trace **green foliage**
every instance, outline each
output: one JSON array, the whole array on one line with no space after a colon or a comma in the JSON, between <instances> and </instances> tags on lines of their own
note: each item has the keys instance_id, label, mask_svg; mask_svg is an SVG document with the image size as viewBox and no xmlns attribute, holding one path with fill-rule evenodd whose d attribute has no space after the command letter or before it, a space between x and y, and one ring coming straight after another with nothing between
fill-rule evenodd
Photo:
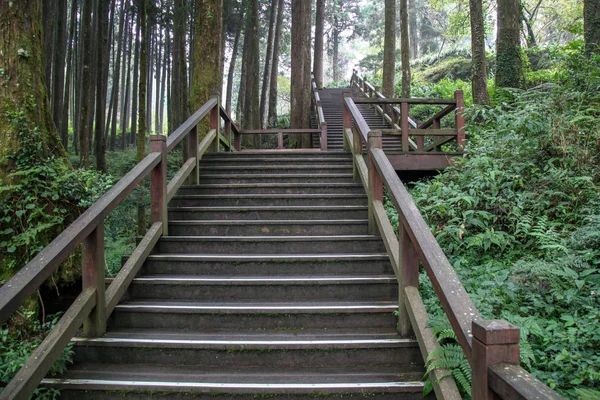
<instances>
[{"instance_id":1,"label":"green foliage","mask_svg":"<svg viewBox=\"0 0 600 400\"><path fill-rule=\"evenodd\" d=\"M100 174L94 171L72 170L64 160L52 156L44 157L42 134L37 128L32 130L24 114L14 113L9 116L18 135L20 146L16 152L8 156L9 162L13 167L9 172L5 182L0 182L0 249L0 278L5 281L23 266L101 195L112 183L111 177Z\"/></svg>"},{"instance_id":2,"label":"green foliage","mask_svg":"<svg viewBox=\"0 0 600 400\"><path fill-rule=\"evenodd\" d=\"M17 331L3 326L0 330L1 337L0 348L0 386L1 384L0 392L24 364L32 353L39 345L60 319L60 314L49 316L47 322L39 322L33 312L24 317L32 321L29 330L23 331ZM53 376L63 373L66 369L68 364L72 362L73 348L73 343L69 343L50 370L48 375ZM60 394L57 389L43 388L37 388L30 399L43 400L54 399L58 398Z\"/></svg>"},{"instance_id":3,"label":"green foliage","mask_svg":"<svg viewBox=\"0 0 600 400\"><path fill-rule=\"evenodd\" d=\"M521 359L523 366L551 387L568 397L584 397L585 389L597 388L600 381L600 329L600 187L600 118L600 58L582 56L578 48L566 47L553 56L558 63L554 81L526 90L510 90L510 98L493 96L494 107L470 107L466 114L468 141L466 156L434 178L416 183L411 190L414 199L472 299L484 318L503 318L521 327ZM448 346L456 344L449 329L436 329L443 348L436 359L440 363L453 363L452 374L464 373ZM445 318L427 276L422 274L421 287L427 309L435 320ZM397 223L395 211L388 202L386 206L393 223Z\"/></svg>"}]
</instances>

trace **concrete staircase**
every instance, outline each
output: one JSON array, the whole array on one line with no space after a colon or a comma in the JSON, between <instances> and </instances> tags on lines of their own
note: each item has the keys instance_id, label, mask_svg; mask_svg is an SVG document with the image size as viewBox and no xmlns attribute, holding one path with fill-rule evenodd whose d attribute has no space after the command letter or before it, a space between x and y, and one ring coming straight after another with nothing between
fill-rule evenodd
<instances>
[{"instance_id":1,"label":"concrete staircase","mask_svg":"<svg viewBox=\"0 0 600 400\"><path fill-rule=\"evenodd\" d=\"M98 339L75 338L74 363L60 378L44 380L44 385L60 389L64 399L143 399L154 397L169 399L249 399L268 397L283 399L336 398L421 399L424 366L417 342L397 335L397 284L381 238L367 233L367 198L361 184L353 182L351 157L346 153L223 153L205 156L201 164L201 185L182 187L169 206L169 236L162 238L110 318L108 334ZM339 144L334 134L329 145Z\"/></svg>"},{"instance_id":2,"label":"concrete staircase","mask_svg":"<svg viewBox=\"0 0 600 400\"><path fill-rule=\"evenodd\" d=\"M328 126L328 151L343 151L343 92L351 89L345 89L323 89L319 91L325 120ZM383 118L376 111L373 107L365 104L359 104L357 106L371 129L389 129L391 128ZM399 136L384 135L382 139L384 151L401 151L401 141ZM313 147L319 147L319 139L317 133L313 137ZM351 96L357 96L356 91Z\"/></svg>"}]
</instances>

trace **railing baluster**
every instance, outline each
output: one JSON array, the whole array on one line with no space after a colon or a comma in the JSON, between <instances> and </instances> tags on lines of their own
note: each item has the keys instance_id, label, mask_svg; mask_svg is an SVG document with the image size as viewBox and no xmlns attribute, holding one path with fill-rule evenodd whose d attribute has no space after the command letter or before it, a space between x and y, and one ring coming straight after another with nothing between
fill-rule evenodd
<instances>
[{"instance_id":1,"label":"railing baluster","mask_svg":"<svg viewBox=\"0 0 600 400\"><path fill-rule=\"evenodd\" d=\"M322 151L327 151L328 149L328 144L327 142L328 138L327 123L325 122L321 124L321 135L320 146Z\"/></svg>"},{"instance_id":2,"label":"railing baluster","mask_svg":"<svg viewBox=\"0 0 600 400\"><path fill-rule=\"evenodd\" d=\"M373 201L383 201L383 182L379 174L373 161L370 149L375 148L382 149L382 131L370 131L368 134L368 180L369 184L368 203L368 230L369 234L376 234L378 229L373 208Z\"/></svg>"},{"instance_id":3,"label":"railing baluster","mask_svg":"<svg viewBox=\"0 0 600 400\"><path fill-rule=\"evenodd\" d=\"M283 133L284 132L280 131L278 133L277 131L278 139L278 149L283 149Z\"/></svg>"},{"instance_id":4,"label":"railing baluster","mask_svg":"<svg viewBox=\"0 0 600 400\"><path fill-rule=\"evenodd\" d=\"M433 119L432 128L435 129L440 129L441 123L439 118L435 118ZM433 149L435 152L440 151L440 146L437 144L439 143L441 138L437 137L435 137L434 140L434 149Z\"/></svg>"},{"instance_id":5,"label":"railing baluster","mask_svg":"<svg viewBox=\"0 0 600 400\"><path fill-rule=\"evenodd\" d=\"M104 254L104 225L102 221L83 242L83 255L82 259L83 263L82 274L83 289L91 288L95 289L96 301L95 306L84 322L83 332L85 337L98 337L106 333L105 285L105 273L104 269L105 265Z\"/></svg>"},{"instance_id":6,"label":"railing baluster","mask_svg":"<svg viewBox=\"0 0 600 400\"><path fill-rule=\"evenodd\" d=\"M408 123L409 115L409 104L404 101L401 105L401 120L402 142L402 152L409 152L409 138L408 134L409 128L409 121Z\"/></svg>"},{"instance_id":7,"label":"railing baluster","mask_svg":"<svg viewBox=\"0 0 600 400\"><path fill-rule=\"evenodd\" d=\"M167 195L167 158L166 137L162 135L152 135L150 138L150 152L161 152L161 162L152 169L150 176L151 215L151 222L163 222L163 234L167 236L168 232Z\"/></svg>"},{"instance_id":8,"label":"railing baluster","mask_svg":"<svg viewBox=\"0 0 600 400\"><path fill-rule=\"evenodd\" d=\"M199 160L197 156L198 154L198 127L196 124L190 131L188 135L187 142L188 149L187 154L188 159L194 157L196 158L196 165L194 169L190 175L187 183L190 185L197 185L199 182Z\"/></svg>"},{"instance_id":9,"label":"railing baluster","mask_svg":"<svg viewBox=\"0 0 600 400\"><path fill-rule=\"evenodd\" d=\"M210 111L210 129L216 129L216 135L215 139L209 148L211 152L219 152L220 136L220 111L219 107L220 101L219 96L220 95L216 94L211 97L217 100L215 107ZM197 157L197 150L195 154Z\"/></svg>"},{"instance_id":10,"label":"railing baluster","mask_svg":"<svg viewBox=\"0 0 600 400\"><path fill-rule=\"evenodd\" d=\"M502 363L520 365L520 349L519 345L520 337L520 329L516 326L502 320L484 320L482 321L473 321L472 326L472 335L473 333L471 362L472 370L472 396L473 400L484 400L497 398L488 385L489 367L493 365Z\"/></svg>"},{"instance_id":11,"label":"railing baluster","mask_svg":"<svg viewBox=\"0 0 600 400\"><path fill-rule=\"evenodd\" d=\"M352 118L351 114L346 105L344 100L343 109L343 125L344 133L343 131L344 145L344 149L350 151L350 147L346 140L346 129L351 129L352 125ZM344 91L343 94L344 99L346 98L350 98L352 94L351 91ZM353 168L356 174L356 166L353 161Z\"/></svg>"},{"instance_id":12,"label":"railing baluster","mask_svg":"<svg viewBox=\"0 0 600 400\"><path fill-rule=\"evenodd\" d=\"M464 128L465 123L463 114L464 110L464 94L462 90L455 91L456 109L456 121L457 137L458 145L460 149L464 149L466 142L466 138Z\"/></svg>"},{"instance_id":13,"label":"railing baluster","mask_svg":"<svg viewBox=\"0 0 600 400\"><path fill-rule=\"evenodd\" d=\"M407 231L404 226L402 221L399 225L399 232L400 276L401 280L399 290L399 326L401 337L411 337L413 333L410 318L406 307L405 288L411 286L418 288L419 284L418 280L419 274L419 259L416 249L409 236Z\"/></svg>"}]
</instances>

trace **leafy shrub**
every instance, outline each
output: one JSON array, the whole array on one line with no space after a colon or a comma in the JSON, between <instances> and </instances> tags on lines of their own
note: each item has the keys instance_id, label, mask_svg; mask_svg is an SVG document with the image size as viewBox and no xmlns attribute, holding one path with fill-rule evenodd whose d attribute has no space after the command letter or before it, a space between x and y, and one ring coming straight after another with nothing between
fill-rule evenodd
<instances>
[{"instance_id":1,"label":"leafy shrub","mask_svg":"<svg viewBox=\"0 0 600 400\"><path fill-rule=\"evenodd\" d=\"M0 386L0 392L24 364L27 360L33 351L37 348L44 338L53 328L61 317L60 313L52 316L48 316L48 322L39 322L34 315L30 315L26 318L36 321L27 331L16 331L3 326L0 332L1 336L0 347ZM73 343L69 343L49 372L50 376L61 374L66 370L67 364L72 363L73 347ZM58 398L60 393L57 389L45 388L40 387L36 389L31 398L37 400L45 400Z\"/></svg>"}]
</instances>

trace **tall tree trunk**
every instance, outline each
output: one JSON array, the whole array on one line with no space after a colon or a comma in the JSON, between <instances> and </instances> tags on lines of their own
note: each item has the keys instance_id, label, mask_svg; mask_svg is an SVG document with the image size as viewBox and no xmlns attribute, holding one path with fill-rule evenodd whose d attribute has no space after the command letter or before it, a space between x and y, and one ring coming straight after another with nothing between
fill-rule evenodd
<instances>
[{"instance_id":1,"label":"tall tree trunk","mask_svg":"<svg viewBox=\"0 0 600 400\"><path fill-rule=\"evenodd\" d=\"M72 77L74 69L73 67L75 63L73 55L73 49L76 45L74 39L76 25L77 1L72 1L70 15L69 32L67 50L67 61L66 82L65 84L63 104L61 116L60 135L63 145L67 150L68 146L69 111L71 100L71 95Z\"/></svg>"},{"instance_id":2,"label":"tall tree trunk","mask_svg":"<svg viewBox=\"0 0 600 400\"><path fill-rule=\"evenodd\" d=\"M243 122L242 124L245 129L259 129L260 125L259 102L259 81L260 77L259 66L259 9L258 0L251 0L247 18L247 24L245 34L248 39L248 46L247 50L248 56L247 61L245 81L245 94L243 116ZM260 147L260 137L257 135L253 135L254 147Z\"/></svg>"},{"instance_id":3,"label":"tall tree trunk","mask_svg":"<svg viewBox=\"0 0 600 400\"><path fill-rule=\"evenodd\" d=\"M147 28L148 32L148 64L147 79L146 104L146 125L148 133L152 133L152 98L154 78L154 69L155 47L154 48L155 36L153 27L150 23Z\"/></svg>"},{"instance_id":4,"label":"tall tree trunk","mask_svg":"<svg viewBox=\"0 0 600 400\"><path fill-rule=\"evenodd\" d=\"M250 35L248 33L248 20L250 17L250 6L247 2L246 7L246 20L244 26L244 39L243 44L241 65L240 74L240 81L238 93L238 98L236 106L236 118L239 124L243 126L245 107L245 100L247 87L246 86L246 79L248 62L250 55L249 47L250 43Z\"/></svg>"},{"instance_id":5,"label":"tall tree trunk","mask_svg":"<svg viewBox=\"0 0 600 400\"><path fill-rule=\"evenodd\" d=\"M221 47L222 21L222 0L196 0L195 36L203 38L194 42L193 79L192 79L190 99L190 106L193 111L198 109L210 99L212 95L218 94L222 85ZM209 130L200 128L198 132L200 140ZM206 119L204 126L209 127ZM212 32L207 36L205 32Z\"/></svg>"},{"instance_id":6,"label":"tall tree trunk","mask_svg":"<svg viewBox=\"0 0 600 400\"><path fill-rule=\"evenodd\" d=\"M56 20L56 9L54 2L47 1L43 0L43 24L44 68L45 69L44 76L44 84L46 85L47 93L52 94L52 68L54 60L54 51L53 47L55 42ZM48 100L52 101L51 95Z\"/></svg>"},{"instance_id":7,"label":"tall tree trunk","mask_svg":"<svg viewBox=\"0 0 600 400\"><path fill-rule=\"evenodd\" d=\"M131 83L132 87L131 102L131 128L129 144L133 145L135 144L138 133L138 127L137 123L138 109L139 104L138 99L139 84L140 76L139 78L141 49L140 37L141 33L140 25L138 22L136 29L135 41L131 43L135 57L133 64L133 77Z\"/></svg>"},{"instance_id":8,"label":"tall tree trunk","mask_svg":"<svg viewBox=\"0 0 600 400\"><path fill-rule=\"evenodd\" d=\"M114 151L116 146L117 116L119 101L119 88L121 68L122 46L126 39L123 33L129 29L125 24L125 16L126 12L125 5L126 0L122 0L122 6L120 11L119 30L117 41L116 60L113 71L112 88L111 102L112 104L112 123L110 127L110 150ZM129 20L127 17L127 24Z\"/></svg>"},{"instance_id":9,"label":"tall tree trunk","mask_svg":"<svg viewBox=\"0 0 600 400\"><path fill-rule=\"evenodd\" d=\"M165 35L163 48L162 71L161 83L160 92L159 103L157 106L157 113L158 117L157 122L157 133L161 135L164 131L164 114L165 94L166 86L168 75L167 73L169 61L170 48L169 44L170 40L170 35L168 25L165 29Z\"/></svg>"},{"instance_id":10,"label":"tall tree trunk","mask_svg":"<svg viewBox=\"0 0 600 400\"><path fill-rule=\"evenodd\" d=\"M73 101L72 120L74 128L73 139L73 146L75 154L79 154L80 119L81 105L81 100L82 96L81 94L82 84L81 86L83 64L82 47L83 49L82 31L81 26L82 28L82 7L77 6L79 16L76 28L75 29L73 45L74 57L73 61L75 74L75 79L73 83Z\"/></svg>"},{"instance_id":11,"label":"tall tree trunk","mask_svg":"<svg viewBox=\"0 0 600 400\"><path fill-rule=\"evenodd\" d=\"M269 125L276 126L278 121L277 111L278 95L278 70L281 38L281 34L283 19L283 13L285 4L283 0L279 0L277 21L276 26L273 57L273 63L271 71L270 84L270 96L268 117Z\"/></svg>"},{"instance_id":12,"label":"tall tree trunk","mask_svg":"<svg viewBox=\"0 0 600 400\"><path fill-rule=\"evenodd\" d=\"M269 24L267 43L267 47L263 71L262 90L260 102L260 123L261 129L265 129L267 126L267 117L270 86L270 73L273 61L274 34L276 22L277 14L278 0L271 0L271 4Z\"/></svg>"},{"instance_id":13,"label":"tall tree trunk","mask_svg":"<svg viewBox=\"0 0 600 400\"><path fill-rule=\"evenodd\" d=\"M409 12L409 31L410 53L410 58L415 59L419 57L418 50L418 17L417 13L418 7L417 0L409 0L408 8Z\"/></svg>"},{"instance_id":14,"label":"tall tree trunk","mask_svg":"<svg viewBox=\"0 0 600 400\"><path fill-rule=\"evenodd\" d=\"M174 7L173 52L172 77L171 94L171 132L184 122L187 116L188 105L187 96L187 74L185 50L186 36L186 8L183 0L175 0Z\"/></svg>"},{"instance_id":15,"label":"tall tree trunk","mask_svg":"<svg viewBox=\"0 0 600 400\"><path fill-rule=\"evenodd\" d=\"M323 60L324 36L325 3L325 0L316 0L316 17L315 24L314 59L314 65L313 70L316 84L319 89L323 88L324 80L323 76L324 72Z\"/></svg>"},{"instance_id":16,"label":"tall tree trunk","mask_svg":"<svg viewBox=\"0 0 600 400\"><path fill-rule=\"evenodd\" d=\"M291 128L306 128L310 126L310 57L310 38L311 1L301 0L292 0L292 46L291 51L292 55L291 66ZM292 139L296 142L298 147L308 147L309 142L306 138L307 135L293 135Z\"/></svg>"},{"instance_id":17,"label":"tall tree trunk","mask_svg":"<svg viewBox=\"0 0 600 400\"><path fill-rule=\"evenodd\" d=\"M487 70L485 50L485 29L484 24L482 0L469 0L470 10L472 58L472 84L473 102L476 104L485 104L489 102L489 97L487 85Z\"/></svg>"},{"instance_id":18,"label":"tall tree trunk","mask_svg":"<svg viewBox=\"0 0 600 400\"><path fill-rule=\"evenodd\" d=\"M97 59L96 102L95 141L96 169L105 173L107 170L105 153L106 151L105 126L105 119L106 107L108 74L106 72L108 69L108 54L109 45L108 41L109 15L110 0L98 0L97 15L98 22L96 39L98 56Z\"/></svg>"},{"instance_id":19,"label":"tall tree trunk","mask_svg":"<svg viewBox=\"0 0 600 400\"><path fill-rule=\"evenodd\" d=\"M383 73L382 92L386 97L391 98L395 97L395 69L396 47L396 0L385 0L385 24L384 47Z\"/></svg>"},{"instance_id":20,"label":"tall tree trunk","mask_svg":"<svg viewBox=\"0 0 600 400\"><path fill-rule=\"evenodd\" d=\"M584 0L584 35L586 51L589 52L600 53L600 2L597 0Z\"/></svg>"},{"instance_id":21,"label":"tall tree trunk","mask_svg":"<svg viewBox=\"0 0 600 400\"><path fill-rule=\"evenodd\" d=\"M54 66L52 73L52 94L53 98L52 103L54 121L59 132L64 122L61 120L62 116L64 90L65 66L65 56L67 40L66 36L67 6L67 0L58 0L55 37Z\"/></svg>"},{"instance_id":22,"label":"tall tree trunk","mask_svg":"<svg viewBox=\"0 0 600 400\"><path fill-rule=\"evenodd\" d=\"M81 100L79 116L80 167L88 169L90 165L90 141L89 141L91 129L90 120L90 99L83 93L89 94L91 86L91 78L92 46L91 39L91 30L92 26L91 22L92 6L93 0L83 0L82 15L81 37L82 43L82 66L80 88L80 94Z\"/></svg>"},{"instance_id":23,"label":"tall tree trunk","mask_svg":"<svg viewBox=\"0 0 600 400\"><path fill-rule=\"evenodd\" d=\"M339 22L338 21L338 16L334 14L334 23L332 28L333 32L332 37L333 35L332 43L333 41L332 58L332 77L334 82L338 82L340 80L339 71L339 41L340 31L338 27Z\"/></svg>"},{"instance_id":24,"label":"tall tree trunk","mask_svg":"<svg viewBox=\"0 0 600 400\"><path fill-rule=\"evenodd\" d=\"M235 74L235 70L236 62L239 50L239 44L242 28L241 18L237 26L233 45L232 49L232 53L229 68L227 81L226 96L226 104L225 108L228 115L231 116L232 97L233 93L233 82ZM240 12L244 9L240 5Z\"/></svg>"},{"instance_id":25,"label":"tall tree trunk","mask_svg":"<svg viewBox=\"0 0 600 400\"><path fill-rule=\"evenodd\" d=\"M146 120L146 98L148 62L149 31L147 28L147 0L140 0L139 15L139 29L142 33L140 43L139 79L139 105L137 147L137 161L140 162L145 156ZM146 213L145 206L143 201L139 201L137 217L138 223L138 234L141 235L145 234L146 228Z\"/></svg>"},{"instance_id":26,"label":"tall tree trunk","mask_svg":"<svg viewBox=\"0 0 600 400\"><path fill-rule=\"evenodd\" d=\"M408 14L408 0L400 0L400 13L401 35L401 52L402 74L402 97L406 98L410 97L411 74L410 63L410 42L409 37Z\"/></svg>"},{"instance_id":27,"label":"tall tree trunk","mask_svg":"<svg viewBox=\"0 0 600 400\"><path fill-rule=\"evenodd\" d=\"M0 139L2 143L0 147L0 178L6 184L14 183L13 179L8 179L7 175L15 167L14 160L5 157L16 153L21 146L19 134L24 126L16 126L20 123L15 121L14 113L21 113L22 121L29 130L39 129L43 152L39 154L41 163L45 157L53 154L64 160L65 165L69 165L66 154L58 136L52 117L47 92L44 83L44 69L42 31L42 0L31 0L27 1L0 1L0 25L11 29L0 29L0 46L3 55L0 59L0 68L3 72L3 85L0 94Z\"/></svg>"},{"instance_id":28,"label":"tall tree trunk","mask_svg":"<svg viewBox=\"0 0 600 400\"><path fill-rule=\"evenodd\" d=\"M498 0L497 9L497 29L496 52L497 56L495 82L497 87L507 87L518 88L522 86L524 81L522 51L520 41L520 33L521 5L519 0Z\"/></svg>"}]
</instances>

